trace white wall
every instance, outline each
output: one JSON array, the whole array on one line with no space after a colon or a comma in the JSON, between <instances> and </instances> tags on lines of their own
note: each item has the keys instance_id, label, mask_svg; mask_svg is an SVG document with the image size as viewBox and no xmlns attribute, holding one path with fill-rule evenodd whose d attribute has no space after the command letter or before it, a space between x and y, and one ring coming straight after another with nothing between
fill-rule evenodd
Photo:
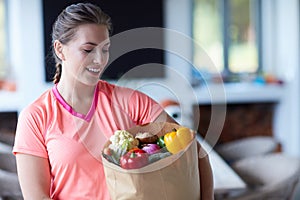
<instances>
[{"instance_id":1,"label":"white wall","mask_svg":"<svg viewBox=\"0 0 300 200\"><path fill-rule=\"evenodd\" d=\"M285 152L295 155L300 155L300 137L299 114L300 110L299 105L300 100L299 91L300 91L299 72L299 0L263 0L263 17L262 15L263 22L263 54L265 58L263 62L266 72L273 73L285 81L285 89L278 107L277 106L274 122L274 131L276 136L282 144Z\"/></svg>"},{"instance_id":2,"label":"white wall","mask_svg":"<svg viewBox=\"0 0 300 200\"><path fill-rule=\"evenodd\" d=\"M275 43L273 51L275 53L268 58L273 61L272 62L274 69L278 76L283 78L286 83L285 86L286 88L285 93L282 98L282 101L277 111L274 126L276 135L282 142L284 151L290 154L296 155L300 155L300 87L300 82L299 77L300 73L299 68L299 57L300 53L299 48L299 0L277 0L273 3L277 3L274 11L276 23L272 33L274 37L273 43Z\"/></svg>"},{"instance_id":3,"label":"white wall","mask_svg":"<svg viewBox=\"0 0 300 200\"><path fill-rule=\"evenodd\" d=\"M300 155L300 144L299 102L300 102L299 89L300 85L299 74L299 8L297 0L264 0L265 6L265 16L269 16L265 22L265 35L264 52L267 57L264 63L269 72L275 72L286 81L286 90L279 107L277 109L274 124L274 130L276 135L282 142L285 151L291 154ZM9 0L10 16L10 29L11 54L13 58L13 65L17 82L18 92L18 97L21 101L19 108L21 109L38 96L47 88L52 86L44 82L44 61L42 25L42 9L41 0ZM176 31L188 37L191 35L191 0L166 0L166 27ZM187 78L191 77L187 67L183 67L181 63L175 58L170 55L167 59L167 65L172 67ZM187 56L192 52L189 44L177 44L176 41L167 41L167 45L176 46L183 49ZM189 107L189 98L185 98L185 108L187 114L191 113L191 107ZM177 84L179 83L173 80L174 76L169 74L167 77L169 82ZM178 87L181 91L185 91L186 87L179 84Z\"/></svg>"},{"instance_id":4,"label":"white wall","mask_svg":"<svg viewBox=\"0 0 300 200\"><path fill-rule=\"evenodd\" d=\"M8 0L9 18L9 28L10 52L13 70L14 71L16 80L18 97L20 100L19 108L21 109L36 98L47 86L44 80L44 57L42 23L42 5L40 0Z\"/></svg>"}]
</instances>

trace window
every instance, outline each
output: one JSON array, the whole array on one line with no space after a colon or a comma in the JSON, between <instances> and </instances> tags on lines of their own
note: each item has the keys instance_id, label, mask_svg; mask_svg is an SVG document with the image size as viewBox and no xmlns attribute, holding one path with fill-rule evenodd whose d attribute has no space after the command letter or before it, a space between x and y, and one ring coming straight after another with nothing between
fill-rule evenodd
<instances>
[{"instance_id":1,"label":"window","mask_svg":"<svg viewBox=\"0 0 300 200\"><path fill-rule=\"evenodd\" d=\"M7 53L7 44L6 23L6 9L5 0L0 0L0 45L0 80L5 78L8 72L7 73L8 68Z\"/></svg>"},{"instance_id":2,"label":"window","mask_svg":"<svg viewBox=\"0 0 300 200\"><path fill-rule=\"evenodd\" d=\"M260 0L194 0L193 21L193 36L195 40L194 51L194 63L202 72L217 73L221 73L227 75L247 73L258 73L261 69L261 34L260 19L261 13ZM213 62L214 66L206 65L203 50Z\"/></svg>"}]
</instances>

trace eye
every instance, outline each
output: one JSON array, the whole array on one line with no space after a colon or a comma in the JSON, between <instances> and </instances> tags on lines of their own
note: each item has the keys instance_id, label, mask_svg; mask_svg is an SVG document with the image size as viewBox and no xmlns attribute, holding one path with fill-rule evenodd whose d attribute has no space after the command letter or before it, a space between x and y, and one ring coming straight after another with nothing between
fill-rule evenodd
<instances>
[{"instance_id":1,"label":"eye","mask_svg":"<svg viewBox=\"0 0 300 200\"><path fill-rule=\"evenodd\" d=\"M92 49L84 49L82 50L86 53L88 53L92 52Z\"/></svg>"},{"instance_id":2,"label":"eye","mask_svg":"<svg viewBox=\"0 0 300 200\"><path fill-rule=\"evenodd\" d=\"M109 51L109 49L102 49L103 54L104 53L108 53Z\"/></svg>"}]
</instances>

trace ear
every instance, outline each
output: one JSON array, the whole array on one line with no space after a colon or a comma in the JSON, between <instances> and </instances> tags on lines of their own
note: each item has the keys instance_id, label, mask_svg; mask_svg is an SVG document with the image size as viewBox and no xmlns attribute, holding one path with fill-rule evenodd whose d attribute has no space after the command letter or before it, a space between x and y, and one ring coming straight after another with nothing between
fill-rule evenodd
<instances>
[{"instance_id":1,"label":"ear","mask_svg":"<svg viewBox=\"0 0 300 200\"><path fill-rule=\"evenodd\" d=\"M64 61L65 59L65 57L63 53L63 45L59 40L55 40L53 46L55 53L61 61Z\"/></svg>"}]
</instances>

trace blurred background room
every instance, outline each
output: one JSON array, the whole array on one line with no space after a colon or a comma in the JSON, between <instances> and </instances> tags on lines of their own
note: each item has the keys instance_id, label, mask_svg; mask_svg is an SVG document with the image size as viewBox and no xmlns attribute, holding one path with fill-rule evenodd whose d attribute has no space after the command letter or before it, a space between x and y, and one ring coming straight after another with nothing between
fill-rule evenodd
<instances>
[{"instance_id":1,"label":"blurred background room","mask_svg":"<svg viewBox=\"0 0 300 200\"><path fill-rule=\"evenodd\" d=\"M269 199L275 197L279 199L300 199L297 182L300 174L300 86L300 4L298 0L159 0L151 1L129 0L90 0L98 5L111 16L114 28L111 41L118 41L124 31L131 30L139 31L142 27L155 27L160 29L148 29L159 34L152 40L159 41L161 45L129 51L118 58L114 58L113 49L111 55L115 60L109 65L102 78L108 81L141 90L162 104L169 113L180 123L198 131L199 141L205 141L208 152L212 154L213 168L216 185L216 199ZM55 18L66 5L81 1L47 0L0 0L0 157L0 199L21 199L17 181L14 157L11 153L18 116L21 110L47 89L53 87L52 78L55 68L49 56L51 41L51 26ZM229 184L230 180L221 170L220 161L243 183L235 187ZM141 41L146 41L150 34L146 37L140 33ZM137 66L144 66L134 74ZM223 188L222 181L226 180Z\"/></svg>"}]
</instances>

